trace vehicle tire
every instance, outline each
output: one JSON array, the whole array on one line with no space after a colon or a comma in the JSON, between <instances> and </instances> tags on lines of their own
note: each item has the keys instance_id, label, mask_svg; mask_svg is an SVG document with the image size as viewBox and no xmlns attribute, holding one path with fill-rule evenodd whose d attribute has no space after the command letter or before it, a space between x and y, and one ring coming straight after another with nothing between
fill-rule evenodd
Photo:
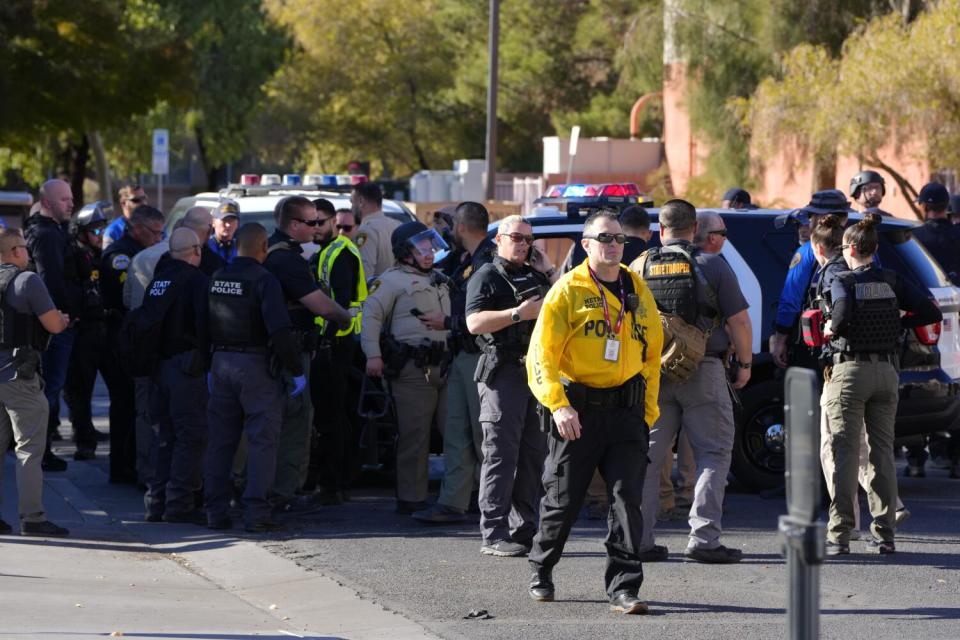
<instances>
[{"instance_id":1,"label":"vehicle tire","mask_svg":"<svg viewBox=\"0 0 960 640\"><path fill-rule=\"evenodd\" d=\"M767 380L747 387L741 393L742 405L735 410L736 430L732 455L731 471L738 481L747 488L756 491L771 489L782 485L784 481L785 445L768 438L768 431L771 426L784 424L783 381Z\"/></svg>"}]
</instances>

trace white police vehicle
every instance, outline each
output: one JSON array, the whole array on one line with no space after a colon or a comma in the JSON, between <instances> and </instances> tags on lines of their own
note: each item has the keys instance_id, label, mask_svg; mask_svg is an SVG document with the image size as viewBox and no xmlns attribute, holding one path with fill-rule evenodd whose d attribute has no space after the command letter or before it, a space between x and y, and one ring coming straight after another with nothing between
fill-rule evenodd
<instances>
[{"instance_id":1,"label":"white police vehicle","mask_svg":"<svg viewBox=\"0 0 960 640\"><path fill-rule=\"evenodd\" d=\"M353 184L366 181L366 177L353 175L340 176L312 174L302 177L296 174L266 174L259 176L252 174L243 174L240 184L233 184L217 192L205 192L179 199L167 215L166 230L167 238L172 233L173 227L191 207L200 206L215 208L226 199L236 201L240 211L240 224L255 222L264 226L270 235L276 228L274 210L279 201L285 197L296 195L311 199L324 198L330 201L336 209L351 208L350 191ZM415 216L402 202L383 199L383 213L403 223L416 220ZM319 248L311 242L303 245L307 258Z\"/></svg>"},{"instance_id":2,"label":"white police vehicle","mask_svg":"<svg viewBox=\"0 0 960 640\"><path fill-rule=\"evenodd\" d=\"M723 217L728 233L722 254L734 270L748 303L753 329L754 364L750 383L739 394L736 438L733 452L732 473L744 486L757 490L776 487L783 483L784 454L783 372L773 363L767 345L790 260L798 244L796 228L775 223L786 213L782 210L737 210L711 209ZM882 264L928 289L943 313L943 322L906 332L901 353L900 390L896 434L901 443L907 438L960 427L960 289L953 287L944 272L909 232L918 223L886 217L879 228L881 240L879 255ZM602 208L620 210L632 204L652 205L644 200L635 185L572 185L552 188L545 197L538 200L535 215L529 218L536 237L548 240L554 260L581 238L583 221L590 212ZM658 231L657 209L648 207L654 231ZM650 242L653 247L660 242L656 233ZM495 234L497 222L490 225L490 235ZM860 220L860 214L851 214L850 220Z\"/></svg>"}]
</instances>

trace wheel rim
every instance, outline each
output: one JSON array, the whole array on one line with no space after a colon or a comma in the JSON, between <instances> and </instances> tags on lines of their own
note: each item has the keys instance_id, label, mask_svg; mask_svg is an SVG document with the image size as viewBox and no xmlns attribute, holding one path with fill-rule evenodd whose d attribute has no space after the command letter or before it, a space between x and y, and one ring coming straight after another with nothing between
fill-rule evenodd
<instances>
[{"instance_id":1,"label":"wheel rim","mask_svg":"<svg viewBox=\"0 0 960 640\"><path fill-rule=\"evenodd\" d=\"M785 467L784 416L783 407L778 399L772 399L771 403L760 408L747 420L744 426L744 433L743 442L745 455L753 465L764 472L777 475L782 475Z\"/></svg>"}]
</instances>

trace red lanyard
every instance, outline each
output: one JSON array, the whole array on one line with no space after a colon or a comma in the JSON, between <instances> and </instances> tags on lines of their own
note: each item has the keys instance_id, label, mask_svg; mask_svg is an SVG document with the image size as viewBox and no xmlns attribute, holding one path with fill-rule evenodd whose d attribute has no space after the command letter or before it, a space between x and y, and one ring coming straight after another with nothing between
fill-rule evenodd
<instances>
[{"instance_id":1,"label":"red lanyard","mask_svg":"<svg viewBox=\"0 0 960 640\"><path fill-rule=\"evenodd\" d=\"M602 284L597 276L592 269L588 267L588 271L599 290L604 314L604 318L608 329L614 336L619 337L620 331L625 314L626 304L625 305L623 278L622 269L618 274L618 279L620 290L619 299L621 307L618 315L617 322L615 326L611 324L608 306L605 293L605 288Z\"/></svg>"}]
</instances>

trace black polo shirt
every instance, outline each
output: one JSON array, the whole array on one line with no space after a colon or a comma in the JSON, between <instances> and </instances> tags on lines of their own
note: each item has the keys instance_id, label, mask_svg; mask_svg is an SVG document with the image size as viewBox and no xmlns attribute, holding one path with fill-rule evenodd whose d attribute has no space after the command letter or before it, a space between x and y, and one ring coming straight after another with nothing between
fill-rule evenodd
<instances>
[{"instance_id":1,"label":"black polo shirt","mask_svg":"<svg viewBox=\"0 0 960 640\"><path fill-rule=\"evenodd\" d=\"M278 229L269 239L269 252L263 266L275 276L280 283L294 329L303 331L315 328L314 315L300 303L300 299L318 290L319 286L311 273L309 263L302 257L303 251L301 245L293 240L290 236Z\"/></svg>"},{"instance_id":2,"label":"black polo shirt","mask_svg":"<svg viewBox=\"0 0 960 640\"><path fill-rule=\"evenodd\" d=\"M497 311L515 308L520 304L516 294L527 292L536 287L542 287L541 298L551 286L547 277L526 264L518 266L496 255L491 263L485 265L468 280L465 308L465 316L476 312L493 310ZM509 326L492 334L495 342L505 339L509 341L509 336L516 332ZM522 321L515 325L525 325L528 336L535 321ZM528 294L524 299L532 296Z\"/></svg>"}]
</instances>

